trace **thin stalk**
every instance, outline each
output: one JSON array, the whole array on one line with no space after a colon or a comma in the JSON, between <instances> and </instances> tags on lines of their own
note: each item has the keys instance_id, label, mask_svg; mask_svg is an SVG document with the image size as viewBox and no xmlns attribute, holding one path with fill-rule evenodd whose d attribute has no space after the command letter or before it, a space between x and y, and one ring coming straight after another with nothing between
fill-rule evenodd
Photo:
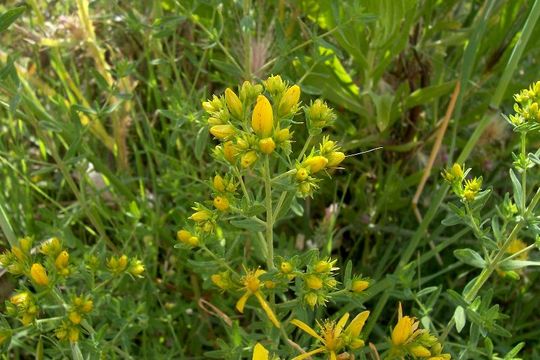
<instances>
[{"instance_id":1,"label":"thin stalk","mask_svg":"<svg viewBox=\"0 0 540 360\"><path fill-rule=\"evenodd\" d=\"M266 215L266 234L267 256L267 266L269 270L274 269L273 250L273 225L274 227L273 208L272 195L271 178L269 160L269 156L266 156L264 166L265 197Z\"/></svg>"},{"instance_id":2,"label":"thin stalk","mask_svg":"<svg viewBox=\"0 0 540 360\"><path fill-rule=\"evenodd\" d=\"M520 157L523 162L523 167L521 175L522 196L521 201L521 207L522 211L525 211L526 201L527 191L526 193L527 177L527 173L528 161L526 160L527 156L526 149L526 132L521 132L520 140L521 144L520 148L521 152L521 156Z\"/></svg>"}]
</instances>

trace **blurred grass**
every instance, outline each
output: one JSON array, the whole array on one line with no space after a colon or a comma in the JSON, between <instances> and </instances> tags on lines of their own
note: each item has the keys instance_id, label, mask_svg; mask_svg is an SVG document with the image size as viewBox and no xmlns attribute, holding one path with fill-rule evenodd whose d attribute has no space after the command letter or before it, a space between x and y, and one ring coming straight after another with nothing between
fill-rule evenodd
<instances>
[{"instance_id":1,"label":"blurred grass","mask_svg":"<svg viewBox=\"0 0 540 360\"><path fill-rule=\"evenodd\" d=\"M124 328L124 324L113 324L121 330L116 338L108 339L112 347L132 356L150 358L157 352L168 358L203 358L202 352L216 348L219 319L197 309L197 299L210 296L184 253L172 248L175 230L181 225L193 201L210 190L202 180L215 174L204 147L211 141L202 125L201 100L245 79L257 79L276 73L301 84L305 103L313 96L322 96L340 111L334 133L350 154L380 146L384 149L347 158L345 171L338 174L321 197L307 202L303 220L282 224L278 230L284 250L300 234L331 247L333 254L354 262L355 270L378 280L397 268L401 248L407 245L418 225L409 205L418 183L455 81L463 83L455 115L420 206L425 212L438 186L440 168L460 153L480 119L489 113L490 100L497 87L533 2L527 1L349 1L216 1L44 2L33 0L21 18L0 36L0 206L0 246L29 233L38 239L59 234L74 251L84 245L142 256L149 275L138 291L130 295L132 305L116 304L136 311L139 320ZM442 250L456 240L434 221L428 235L438 246L448 272L434 261L435 252L423 245L410 254L426 261L416 279L400 279L400 287L387 296L410 298L403 283L415 289L439 283L451 288L460 286L459 264ZM472 162L485 171L499 189L508 188L498 171L499 162L509 162L510 144L500 117L491 114L488 129L475 147ZM496 294L514 316L506 323L517 339L536 340L534 328L538 323L527 295L514 284L503 284ZM540 38L532 36L496 112L509 110L512 93L536 80ZM329 228L324 221L326 208L334 202L341 203L339 216ZM422 315L444 323L448 306L444 303ZM374 336L381 338L386 331L382 321L374 329ZM501 340L498 346L502 351L518 340ZM1 12L18 4L12 0L0 6ZM421 275L441 271L435 281ZM532 293L537 290L533 281L526 286ZM381 315L388 321L391 312Z\"/></svg>"}]
</instances>

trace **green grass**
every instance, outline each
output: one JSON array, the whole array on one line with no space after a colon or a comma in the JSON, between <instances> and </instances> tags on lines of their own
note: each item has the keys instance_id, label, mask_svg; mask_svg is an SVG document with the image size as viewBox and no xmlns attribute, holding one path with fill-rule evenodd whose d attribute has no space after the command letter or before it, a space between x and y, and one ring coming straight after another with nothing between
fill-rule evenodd
<instances>
[{"instance_id":1,"label":"green grass","mask_svg":"<svg viewBox=\"0 0 540 360\"><path fill-rule=\"evenodd\" d=\"M169 1L91 2L85 16L86 0L61 2L28 1L27 9L0 37L0 249L29 234L39 242L54 235L61 237L75 258L89 253L137 256L146 264L146 276L136 283L121 280L93 318L95 329L103 329L103 343L109 358L206 358L205 352L231 347L235 354L248 354L245 334L237 328L225 328L219 317L198 307L199 299L207 300L244 324L233 308L234 302L211 290L202 256L175 248L175 234L190 214L192 203L211 191L207 181L220 169L210 158L211 143L200 102L242 82L279 74L302 87L304 103L322 96L337 110L338 119L331 133L350 154L383 147L375 151L348 157L342 170L324 183L321 195L303 203L303 216L290 215L276 226L280 252L292 251L295 239L302 235L339 260L341 268L351 259L355 271L375 280L360 305L339 298L328 309L352 310L362 304L373 310L365 332L371 342L382 344L394 322L398 300L418 318L431 323L441 336L456 307L448 289L461 293L466 283L478 274L453 256L452 250L473 244L475 239L468 230L440 225L446 215L448 187L438 175L453 160L477 169L499 198L512 188L504 172L518 141L509 136L500 113L511 113L512 94L538 79L540 1L534 1L308 1ZM509 317L499 322L513 337L490 335L496 353L504 354L521 341L527 342L520 357L533 359L539 356L536 269L531 267L518 282L492 276L484 289ZM432 174L419 204L425 220L418 224L410 205L456 80L462 84L456 107ZM468 324L462 332L450 331L445 348L456 358L488 358L489 346ZM22 336L4 359L35 355L37 342ZM46 358L71 357L68 344L58 356L50 338L43 338ZM19 280L5 273L0 279L3 301ZM336 202L341 209L333 224L323 222L326 208ZM0 5L0 13L17 6L16 1ZM538 175L531 173L530 189L538 184ZM419 297L420 290L435 287L432 293ZM228 255L241 256L240 245ZM82 346L83 353L93 346Z\"/></svg>"}]
</instances>

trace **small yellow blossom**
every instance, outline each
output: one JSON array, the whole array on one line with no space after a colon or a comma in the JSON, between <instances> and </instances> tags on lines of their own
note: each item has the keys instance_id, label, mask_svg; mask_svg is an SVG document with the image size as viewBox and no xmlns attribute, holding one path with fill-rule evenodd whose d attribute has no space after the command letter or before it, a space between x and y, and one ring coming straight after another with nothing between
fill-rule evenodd
<instances>
[{"instance_id":1,"label":"small yellow blossom","mask_svg":"<svg viewBox=\"0 0 540 360\"><path fill-rule=\"evenodd\" d=\"M261 289L261 282L258 277L265 273L265 271L260 269L255 270L247 271L246 270L246 274L242 277L241 282L244 286L243 288L245 292L237 302L236 305L236 309L241 313L243 313L245 305L248 299L253 295L256 297L259 303L272 323L278 328L280 328L280 324L272 309L271 308L264 298Z\"/></svg>"},{"instance_id":2,"label":"small yellow blossom","mask_svg":"<svg viewBox=\"0 0 540 360\"><path fill-rule=\"evenodd\" d=\"M213 203L216 208L217 209L221 211L225 211L229 209L230 206L229 201L226 197L220 196L216 196L213 201Z\"/></svg>"},{"instance_id":3,"label":"small yellow blossom","mask_svg":"<svg viewBox=\"0 0 540 360\"><path fill-rule=\"evenodd\" d=\"M307 275L305 278L306 285L311 289L314 290L318 290L322 288L323 287L323 283L322 279L315 275Z\"/></svg>"},{"instance_id":4,"label":"small yellow blossom","mask_svg":"<svg viewBox=\"0 0 540 360\"><path fill-rule=\"evenodd\" d=\"M223 144L223 153L226 160L232 163L233 163L237 154L237 150L232 141L228 141Z\"/></svg>"},{"instance_id":5,"label":"small yellow blossom","mask_svg":"<svg viewBox=\"0 0 540 360\"><path fill-rule=\"evenodd\" d=\"M236 133L236 129L231 125L227 124L223 125L215 125L210 128L210 133L216 138L222 140L224 140L230 137Z\"/></svg>"},{"instance_id":6,"label":"small yellow blossom","mask_svg":"<svg viewBox=\"0 0 540 360\"><path fill-rule=\"evenodd\" d=\"M274 141L271 137L269 137L267 138L261 139L259 142L259 147L262 153L269 155L270 154L275 150L276 145Z\"/></svg>"},{"instance_id":7,"label":"small yellow blossom","mask_svg":"<svg viewBox=\"0 0 540 360\"><path fill-rule=\"evenodd\" d=\"M328 159L322 156L311 156L313 157L308 157L303 163L304 166L309 167L311 173L316 173L318 172L326 167L328 163Z\"/></svg>"},{"instance_id":8,"label":"small yellow blossom","mask_svg":"<svg viewBox=\"0 0 540 360\"><path fill-rule=\"evenodd\" d=\"M223 178L219 175L216 175L213 180L213 185L215 190L219 192L224 192L225 190L225 186Z\"/></svg>"},{"instance_id":9,"label":"small yellow blossom","mask_svg":"<svg viewBox=\"0 0 540 360\"><path fill-rule=\"evenodd\" d=\"M346 329L345 326L349 318L349 313L345 313L337 322L328 320L321 324L318 324L320 329L319 333L305 323L297 319L293 319L291 323L319 341L321 345L316 349L296 357L292 360L300 360L309 358L313 355L324 352L328 354L328 359L336 360L339 353L347 348L356 349L364 345L364 341L359 338L360 333L369 315L369 311L364 311L356 316Z\"/></svg>"},{"instance_id":10,"label":"small yellow blossom","mask_svg":"<svg viewBox=\"0 0 540 360\"><path fill-rule=\"evenodd\" d=\"M299 100L301 91L299 85L293 85L287 90L281 99L278 110L279 115L286 115L293 111L297 105Z\"/></svg>"},{"instance_id":11,"label":"small yellow blossom","mask_svg":"<svg viewBox=\"0 0 540 360\"><path fill-rule=\"evenodd\" d=\"M339 165L345 158L345 154L342 152L337 151L335 152L331 152L331 153L327 155L328 163L327 162L327 167L335 167Z\"/></svg>"},{"instance_id":12,"label":"small yellow blossom","mask_svg":"<svg viewBox=\"0 0 540 360\"><path fill-rule=\"evenodd\" d=\"M268 360L269 358L269 352L264 346L259 343L257 343L254 347L253 353L252 360Z\"/></svg>"},{"instance_id":13,"label":"small yellow blossom","mask_svg":"<svg viewBox=\"0 0 540 360\"><path fill-rule=\"evenodd\" d=\"M243 113L242 104L240 100L233 90L229 89L228 87L225 91L225 99L230 112L234 117L238 119L242 119L243 117Z\"/></svg>"},{"instance_id":14,"label":"small yellow blossom","mask_svg":"<svg viewBox=\"0 0 540 360\"><path fill-rule=\"evenodd\" d=\"M69 253L64 250L56 257L55 262L55 266L60 275L65 276L69 275L69 267L68 269L69 261Z\"/></svg>"},{"instance_id":15,"label":"small yellow blossom","mask_svg":"<svg viewBox=\"0 0 540 360\"><path fill-rule=\"evenodd\" d=\"M46 269L42 265L38 263L34 263L31 267L30 272L31 277L33 280L37 285L46 286L49 284L49 280Z\"/></svg>"},{"instance_id":16,"label":"small yellow blossom","mask_svg":"<svg viewBox=\"0 0 540 360\"><path fill-rule=\"evenodd\" d=\"M359 279L357 279L352 282L351 289L353 292L358 293L362 292L369 287L369 282L365 280Z\"/></svg>"},{"instance_id":17,"label":"small yellow blossom","mask_svg":"<svg viewBox=\"0 0 540 360\"><path fill-rule=\"evenodd\" d=\"M247 168L254 164L257 161L258 157L256 152L252 150L253 151L249 151L242 156L241 159L241 163L242 167Z\"/></svg>"},{"instance_id":18,"label":"small yellow blossom","mask_svg":"<svg viewBox=\"0 0 540 360\"><path fill-rule=\"evenodd\" d=\"M259 136L263 138L270 136L273 129L273 113L272 106L268 100L264 95L259 95L257 98L257 102L253 111L251 124L254 132Z\"/></svg>"}]
</instances>

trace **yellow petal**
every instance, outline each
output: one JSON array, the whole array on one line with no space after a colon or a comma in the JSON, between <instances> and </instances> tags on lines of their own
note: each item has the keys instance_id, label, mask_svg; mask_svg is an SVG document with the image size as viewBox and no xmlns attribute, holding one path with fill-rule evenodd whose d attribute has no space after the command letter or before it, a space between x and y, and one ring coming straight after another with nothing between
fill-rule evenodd
<instances>
[{"instance_id":1,"label":"yellow petal","mask_svg":"<svg viewBox=\"0 0 540 360\"><path fill-rule=\"evenodd\" d=\"M300 360L310 358L311 356L321 352L325 351L325 348L323 347L317 349L304 354L298 356L292 359L293 360Z\"/></svg>"},{"instance_id":2,"label":"yellow petal","mask_svg":"<svg viewBox=\"0 0 540 360\"><path fill-rule=\"evenodd\" d=\"M337 324L335 330L335 336L336 338L339 337L343 329L349 318L349 313L345 313L340 319Z\"/></svg>"},{"instance_id":3,"label":"yellow petal","mask_svg":"<svg viewBox=\"0 0 540 360\"><path fill-rule=\"evenodd\" d=\"M364 311L356 316L351 322L347 329L347 331L351 336L355 338L358 337L363 328L366 321L370 313L369 311Z\"/></svg>"},{"instance_id":4,"label":"yellow petal","mask_svg":"<svg viewBox=\"0 0 540 360\"><path fill-rule=\"evenodd\" d=\"M331 351L330 354L330 360L337 360L337 357L334 351Z\"/></svg>"},{"instance_id":5,"label":"yellow petal","mask_svg":"<svg viewBox=\"0 0 540 360\"><path fill-rule=\"evenodd\" d=\"M248 292L247 292L237 301L236 305L236 309L241 313L245 312L244 311L244 308L247 301L251 294Z\"/></svg>"},{"instance_id":6,"label":"yellow petal","mask_svg":"<svg viewBox=\"0 0 540 360\"><path fill-rule=\"evenodd\" d=\"M303 322L297 319L292 319L291 324L295 325L308 334L324 343L324 339L311 328L310 326Z\"/></svg>"},{"instance_id":7,"label":"yellow petal","mask_svg":"<svg viewBox=\"0 0 540 360\"><path fill-rule=\"evenodd\" d=\"M264 299L260 291L256 291L255 294L263 310L264 310L268 317L274 325L278 328L280 328L280 324L272 309Z\"/></svg>"},{"instance_id":8,"label":"yellow petal","mask_svg":"<svg viewBox=\"0 0 540 360\"><path fill-rule=\"evenodd\" d=\"M257 343L254 348L254 350L252 360L268 360L269 358L269 352L268 350L264 348L264 346L259 343Z\"/></svg>"},{"instance_id":9,"label":"yellow petal","mask_svg":"<svg viewBox=\"0 0 540 360\"><path fill-rule=\"evenodd\" d=\"M267 137L271 134L273 127L273 113L272 106L268 100L264 95L259 95L254 109L252 115L252 127L254 132L258 135L262 137Z\"/></svg>"}]
</instances>

